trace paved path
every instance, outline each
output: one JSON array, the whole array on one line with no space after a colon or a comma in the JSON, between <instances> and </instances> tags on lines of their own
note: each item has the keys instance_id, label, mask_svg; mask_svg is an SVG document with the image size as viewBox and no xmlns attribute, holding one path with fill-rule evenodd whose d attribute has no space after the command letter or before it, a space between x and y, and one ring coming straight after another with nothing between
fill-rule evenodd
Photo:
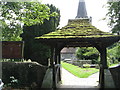
<instances>
[{"instance_id":1,"label":"paved path","mask_svg":"<svg viewBox=\"0 0 120 90\"><path fill-rule=\"evenodd\" d=\"M62 68L62 84L60 88L92 88L97 87L99 79L99 72L92 75L87 78L79 78L75 76L66 70Z\"/></svg>"}]
</instances>

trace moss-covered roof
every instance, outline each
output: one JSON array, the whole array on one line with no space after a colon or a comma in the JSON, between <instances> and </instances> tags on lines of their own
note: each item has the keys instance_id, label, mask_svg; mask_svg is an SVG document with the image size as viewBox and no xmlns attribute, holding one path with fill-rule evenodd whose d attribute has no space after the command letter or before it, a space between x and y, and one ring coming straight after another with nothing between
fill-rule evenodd
<instances>
[{"instance_id":1,"label":"moss-covered roof","mask_svg":"<svg viewBox=\"0 0 120 90\"><path fill-rule=\"evenodd\" d=\"M64 27L60 29L53 32L47 33L49 34L44 34L44 35L40 37L36 37L36 39L41 39L39 38L43 39L42 38L44 39L57 38L83 38L94 37L95 38L100 37L104 37L115 36L110 33L105 32L101 31L95 27L93 26L89 23L89 19L75 19L73 20L69 20L68 25L67 25Z\"/></svg>"}]
</instances>

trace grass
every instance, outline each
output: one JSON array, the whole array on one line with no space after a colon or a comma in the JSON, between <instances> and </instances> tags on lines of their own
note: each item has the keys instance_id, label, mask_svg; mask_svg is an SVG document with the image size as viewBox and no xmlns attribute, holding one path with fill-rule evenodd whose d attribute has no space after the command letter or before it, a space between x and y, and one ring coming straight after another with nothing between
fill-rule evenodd
<instances>
[{"instance_id":1,"label":"grass","mask_svg":"<svg viewBox=\"0 0 120 90\"><path fill-rule=\"evenodd\" d=\"M81 68L77 66L67 63L63 62L61 62L63 68L65 69L74 75L80 78L86 78L95 73L99 71L99 69L93 68Z\"/></svg>"}]
</instances>

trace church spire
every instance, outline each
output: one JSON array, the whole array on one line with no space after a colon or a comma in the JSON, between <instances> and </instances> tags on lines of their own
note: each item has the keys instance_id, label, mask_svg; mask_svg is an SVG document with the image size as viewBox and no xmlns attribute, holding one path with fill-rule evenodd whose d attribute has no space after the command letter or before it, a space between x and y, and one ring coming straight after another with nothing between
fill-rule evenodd
<instances>
[{"instance_id":1,"label":"church spire","mask_svg":"<svg viewBox=\"0 0 120 90\"><path fill-rule=\"evenodd\" d=\"M76 18L88 18L86 8L85 1L83 0L79 0L78 10Z\"/></svg>"}]
</instances>

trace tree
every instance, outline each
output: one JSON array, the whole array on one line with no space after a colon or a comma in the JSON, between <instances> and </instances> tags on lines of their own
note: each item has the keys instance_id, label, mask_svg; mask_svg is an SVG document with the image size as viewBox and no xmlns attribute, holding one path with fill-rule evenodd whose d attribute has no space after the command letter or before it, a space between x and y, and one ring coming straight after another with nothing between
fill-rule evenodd
<instances>
[{"instance_id":1,"label":"tree","mask_svg":"<svg viewBox=\"0 0 120 90\"><path fill-rule=\"evenodd\" d=\"M40 52L40 51L47 52L48 52L48 53L43 53L41 52L41 55L39 56L44 56L46 60L46 57L47 59L49 55L49 51L45 48L47 47L41 46L41 47L43 50L36 48L39 47L39 43L38 46L36 43L34 44L34 39L35 36L39 36L45 33L49 32L49 30L54 30L56 29L54 28L49 29L49 25L48 28L46 26L42 25L44 22L44 20L47 24L48 21L54 22L56 22L49 18L59 17L57 12L52 12L52 14L50 8L46 5L42 4L38 2L0 2L1 7L0 10L0 21L2 25L0 25L2 30L2 40L7 41L17 41L22 40L20 36L23 32L27 32L27 33L25 37L29 36L28 37L27 39L29 40L33 43L27 42L25 43L26 47L25 45L26 48L27 46L28 45L28 48L30 47L32 51L26 51L27 49L25 48L25 55L26 57L26 54L30 56L31 55L30 52L32 52L34 55L31 56L32 60L36 60L36 57L38 57L38 54L35 54ZM23 26L26 27L28 26L31 27L37 26L38 28L34 33L34 29L32 33L28 28L26 31L24 31ZM47 29L42 29L38 30L40 26L45 28L46 27ZM34 35L28 35L29 32ZM35 44L33 45L35 46L29 46L28 44L30 44L31 45ZM51 26L53 26L53 24L49 24ZM28 39L28 38L32 38L33 39ZM38 60L37 58L38 62L40 59ZM26 38L24 38L25 39L26 41ZM27 31L28 30L30 31ZM35 50L32 50L33 49ZM48 56L45 56L46 55Z\"/></svg>"},{"instance_id":2,"label":"tree","mask_svg":"<svg viewBox=\"0 0 120 90\"><path fill-rule=\"evenodd\" d=\"M76 55L78 59L83 60L92 60L92 63L98 63L99 52L98 52L96 48L90 47L87 48L83 47L82 48L78 48L77 52L76 50Z\"/></svg>"},{"instance_id":3,"label":"tree","mask_svg":"<svg viewBox=\"0 0 120 90\"><path fill-rule=\"evenodd\" d=\"M84 48L78 48L76 52L76 57L81 60L84 60L85 59L83 53L87 52L88 51Z\"/></svg>"},{"instance_id":4,"label":"tree","mask_svg":"<svg viewBox=\"0 0 120 90\"><path fill-rule=\"evenodd\" d=\"M50 8L47 6L38 2L0 2L1 7L0 10L0 16L2 17L0 17L2 29L2 34L3 38L1 39L9 41L17 40L21 40L20 37L19 37L22 32L22 28L23 24L25 26L29 26L38 24L42 24L44 20L45 19L49 20L49 17L54 16L56 15L57 17L57 13L56 12L50 13Z\"/></svg>"},{"instance_id":5,"label":"tree","mask_svg":"<svg viewBox=\"0 0 120 90\"><path fill-rule=\"evenodd\" d=\"M59 25L60 17L60 12L55 6L51 5L47 5L50 9L50 13L56 12L57 14L58 12L58 16L50 17L50 19L49 20L45 19L43 24L39 24L30 26L24 26L22 35L21 36L23 41L25 41L24 54L24 58L28 60L28 59L32 59L30 60L35 61L39 63L44 65L48 65L48 58L50 58L50 51L49 47L48 47L43 44L39 42L36 42L35 37L37 37L42 36L42 35L56 30L57 26Z\"/></svg>"},{"instance_id":6,"label":"tree","mask_svg":"<svg viewBox=\"0 0 120 90\"><path fill-rule=\"evenodd\" d=\"M20 41L21 40L20 35L22 32L22 28L20 24L18 24L15 26L11 28L5 23L6 22L1 21L2 26L1 24L2 27L1 28L2 35L1 40L4 41Z\"/></svg>"},{"instance_id":7,"label":"tree","mask_svg":"<svg viewBox=\"0 0 120 90\"><path fill-rule=\"evenodd\" d=\"M112 26L112 31L111 29L112 33L115 33L120 34L120 28L119 30L120 26L120 1L117 2L108 2L108 11L107 15L109 18L110 22L108 23L111 28Z\"/></svg>"},{"instance_id":8,"label":"tree","mask_svg":"<svg viewBox=\"0 0 120 90\"><path fill-rule=\"evenodd\" d=\"M111 28L112 26L112 31L111 29L112 33L116 33L116 34L120 35L120 1L116 2L108 2L108 11L107 16L110 18L107 18L111 21L108 23ZM116 62L120 60L120 54L119 56L120 52L120 44L118 43L114 44L111 49L110 47L108 50L108 56L107 57L110 64L112 61L112 63Z\"/></svg>"},{"instance_id":9,"label":"tree","mask_svg":"<svg viewBox=\"0 0 120 90\"><path fill-rule=\"evenodd\" d=\"M115 43L112 47L113 48L108 48L107 53L108 64L110 65L111 64L118 63L118 62L120 58L120 44L119 43Z\"/></svg>"}]
</instances>

